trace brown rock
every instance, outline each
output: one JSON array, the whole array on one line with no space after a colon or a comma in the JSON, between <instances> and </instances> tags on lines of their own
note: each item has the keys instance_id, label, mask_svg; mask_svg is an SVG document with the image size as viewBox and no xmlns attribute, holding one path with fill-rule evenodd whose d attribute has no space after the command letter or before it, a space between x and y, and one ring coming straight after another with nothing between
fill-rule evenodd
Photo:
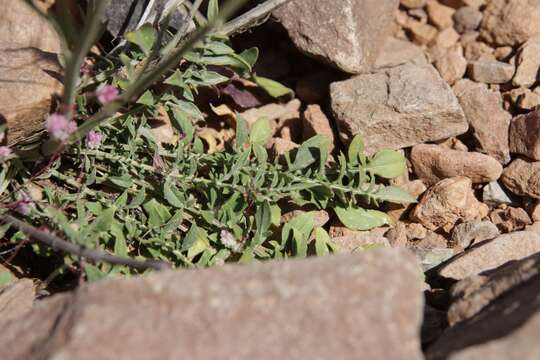
<instances>
[{"instance_id":1,"label":"brown rock","mask_svg":"<svg viewBox=\"0 0 540 360\"><path fill-rule=\"evenodd\" d=\"M456 44L459 40L459 34L455 31L453 27L449 27L439 32L436 39L434 44L435 46L439 46L443 48L449 48Z\"/></svg>"},{"instance_id":2,"label":"brown rock","mask_svg":"<svg viewBox=\"0 0 540 360\"><path fill-rule=\"evenodd\" d=\"M273 138L271 141L271 147L270 145L271 152L273 156L280 156L285 154L286 153L298 148L300 146L299 145L289 140L288 140L281 138Z\"/></svg>"},{"instance_id":3,"label":"brown rock","mask_svg":"<svg viewBox=\"0 0 540 360\"><path fill-rule=\"evenodd\" d=\"M345 81L333 83L331 87L331 96L332 108L343 142L348 143L355 134L363 134L367 153L371 154L383 148L399 149L428 141L436 141L463 133L467 130L466 120L456 99L448 86L431 65L421 65L405 64L394 68L382 70L372 74L361 75Z\"/></svg>"},{"instance_id":4,"label":"brown rock","mask_svg":"<svg viewBox=\"0 0 540 360\"><path fill-rule=\"evenodd\" d=\"M521 44L536 35L540 35L540 28L535 20L540 16L540 5L537 1L523 0L492 0L487 2L481 26L481 35L489 42L501 46L516 46Z\"/></svg>"},{"instance_id":5,"label":"brown rock","mask_svg":"<svg viewBox=\"0 0 540 360\"><path fill-rule=\"evenodd\" d=\"M508 163L510 159L508 143L508 130L511 117L502 107L502 100L500 94L489 90L486 85L475 83L469 80L460 80L453 87L455 93L458 98L472 130L473 135L478 144L480 151L484 152L493 157L503 164Z\"/></svg>"},{"instance_id":6,"label":"brown rock","mask_svg":"<svg viewBox=\"0 0 540 360\"><path fill-rule=\"evenodd\" d=\"M405 223L401 222L397 222L397 224L386 232L385 235L389 242L392 247L406 247L408 242L407 233L407 229Z\"/></svg>"},{"instance_id":7,"label":"brown rock","mask_svg":"<svg viewBox=\"0 0 540 360\"><path fill-rule=\"evenodd\" d=\"M540 235L540 221L536 221L531 225L526 227L526 230L534 232L539 235Z\"/></svg>"},{"instance_id":8,"label":"brown rock","mask_svg":"<svg viewBox=\"0 0 540 360\"><path fill-rule=\"evenodd\" d=\"M463 55L463 51L462 47L457 45L447 50L445 54L437 59L434 64L441 76L447 83L451 85L464 76L467 68L467 62Z\"/></svg>"},{"instance_id":9,"label":"brown rock","mask_svg":"<svg viewBox=\"0 0 540 360\"><path fill-rule=\"evenodd\" d=\"M509 82L514 75L515 69L513 65L494 60L486 59L480 59L480 60L469 62L469 76L475 81L488 84L501 84Z\"/></svg>"},{"instance_id":10,"label":"brown rock","mask_svg":"<svg viewBox=\"0 0 540 360\"><path fill-rule=\"evenodd\" d=\"M374 68L378 69L382 68L393 67L409 62L417 64L425 64L427 61L422 48L409 41L402 40L392 37L388 37L383 48L374 65Z\"/></svg>"},{"instance_id":11,"label":"brown rock","mask_svg":"<svg viewBox=\"0 0 540 360\"><path fill-rule=\"evenodd\" d=\"M479 26L482 20L482 13L476 7L468 6L459 8L453 15L454 27L458 33L463 33L476 30Z\"/></svg>"},{"instance_id":12,"label":"brown rock","mask_svg":"<svg viewBox=\"0 0 540 360\"><path fill-rule=\"evenodd\" d=\"M29 279L21 279L4 286L5 287L0 287L0 322L6 322L21 317L32 309L35 297L35 292L33 282Z\"/></svg>"},{"instance_id":13,"label":"brown rock","mask_svg":"<svg viewBox=\"0 0 540 360\"><path fill-rule=\"evenodd\" d=\"M378 235L368 232L363 233L365 234L357 234L339 237L332 238L331 241L334 246L337 253L352 253L365 250L383 247L391 247L388 239L380 235Z\"/></svg>"},{"instance_id":14,"label":"brown rock","mask_svg":"<svg viewBox=\"0 0 540 360\"><path fill-rule=\"evenodd\" d=\"M420 8L415 8L417 9L410 9L408 10L408 14L411 18L419 21L422 23L426 24L428 19L427 18L427 14L424 9Z\"/></svg>"},{"instance_id":15,"label":"brown rock","mask_svg":"<svg viewBox=\"0 0 540 360\"><path fill-rule=\"evenodd\" d=\"M309 105L304 112L303 121L303 139L306 140L316 135L323 135L327 137L331 140L331 145L330 152L333 150L335 141L334 138L334 134L330 124L330 122L326 115L323 113L319 105Z\"/></svg>"},{"instance_id":16,"label":"brown rock","mask_svg":"<svg viewBox=\"0 0 540 360\"><path fill-rule=\"evenodd\" d=\"M408 29L414 42L420 45L427 45L433 42L438 34L436 28L426 23L423 23L419 21L412 20L408 22Z\"/></svg>"},{"instance_id":17,"label":"brown rock","mask_svg":"<svg viewBox=\"0 0 540 360\"><path fill-rule=\"evenodd\" d=\"M503 47L498 47L495 49L493 54L497 60L501 61L505 61L506 60L511 56L513 52L513 48L510 46L501 46Z\"/></svg>"},{"instance_id":18,"label":"brown rock","mask_svg":"<svg viewBox=\"0 0 540 360\"><path fill-rule=\"evenodd\" d=\"M416 175L424 181L428 186L436 183L443 179L458 176L464 176L469 178L474 183L484 183L496 180L501 176L503 169L500 163L495 159L487 155L473 152L467 152L448 149L437 145L421 144L412 148L410 159Z\"/></svg>"},{"instance_id":19,"label":"brown rock","mask_svg":"<svg viewBox=\"0 0 540 360\"><path fill-rule=\"evenodd\" d=\"M425 5L426 1L427 0L400 0L400 4L405 7L409 9L412 9L421 8Z\"/></svg>"},{"instance_id":20,"label":"brown rock","mask_svg":"<svg viewBox=\"0 0 540 360\"><path fill-rule=\"evenodd\" d=\"M517 105L519 109L524 110L532 110L540 105L540 94L538 94L534 92L532 92L527 89L529 91L527 91L519 96L517 101Z\"/></svg>"},{"instance_id":21,"label":"brown rock","mask_svg":"<svg viewBox=\"0 0 540 360\"><path fill-rule=\"evenodd\" d=\"M415 198L418 198L428 189L422 180L416 179L397 186L405 191ZM406 215L409 210L413 208L414 204L387 204L386 207L387 212L390 216L396 220L400 220Z\"/></svg>"},{"instance_id":22,"label":"brown rock","mask_svg":"<svg viewBox=\"0 0 540 360\"><path fill-rule=\"evenodd\" d=\"M470 245L479 243L486 240L490 240L496 237L500 234L496 225L488 221L484 221L482 222L466 222L459 224L453 229L452 234L451 241L454 246L461 250L467 249Z\"/></svg>"},{"instance_id":23,"label":"brown rock","mask_svg":"<svg viewBox=\"0 0 540 360\"><path fill-rule=\"evenodd\" d=\"M540 109L538 109L525 115L516 116L510 123L509 137L510 151L513 153L524 155L534 160L540 160Z\"/></svg>"},{"instance_id":24,"label":"brown rock","mask_svg":"<svg viewBox=\"0 0 540 360\"><path fill-rule=\"evenodd\" d=\"M449 7L442 4L436 0L428 0L426 4L426 10L428 14L428 17L431 23L440 29L445 29L453 26L453 15L456 9Z\"/></svg>"},{"instance_id":25,"label":"brown rock","mask_svg":"<svg viewBox=\"0 0 540 360\"><path fill-rule=\"evenodd\" d=\"M447 179L441 181L429 189L423 196L419 203L414 209L411 214L411 220L422 223L426 228L435 231L441 229L447 232L451 230L458 221L466 221L479 220L486 216L488 211L487 206L479 202L475 197L471 187L471 180L465 177L455 177Z\"/></svg>"},{"instance_id":26,"label":"brown rock","mask_svg":"<svg viewBox=\"0 0 540 360\"><path fill-rule=\"evenodd\" d=\"M358 73L369 69L375 60L382 46L384 40L390 33L391 23L400 0L348 0L336 8L334 1L324 0L314 2L310 0L297 0L288 3L273 13L286 29L296 46L305 53L332 65L345 72Z\"/></svg>"},{"instance_id":27,"label":"brown rock","mask_svg":"<svg viewBox=\"0 0 540 360\"><path fill-rule=\"evenodd\" d=\"M447 149L460 151L464 152L468 152L469 151L467 146L461 141L455 137L452 137L439 142L434 142L438 145L442 147Z\"/></svg>"},{"instance_id":28,"label":"brown rock","mask_svg":"<svg viewBox=\"0 0 540 360\"><path fill-rule=\"evenodd\" d=\"M35 358L36 350L50 358L81 359L100 359L113 357L117 359L296 359L357 359L359 353L370 359L423 359L418 333L422 319L423 298L422 294L423 282L415 258L408 251L384 249L345 256L330 256L306 260L270 262L248 266L227 266L206 270L165 272L142 277L97 282L74 293L62 294L43 301L27 315L16 321L3 324L0 345L4 360Z\"/></svg>"},{"instance_id":29,"label":"brown rock","mask_svg":"<svg viewBox=\"0 0 540 360\"><path fill-rule=\"evenodd\" d=\"M540 221L540 201L536 201L536 202L532 208L531 211L531 219L536 222L539 221Z\"/></svg>"},{"instance_id":30,"label":"brown rock","mask_svg":"<svg viewBox=\"0 0 540 360\"><path fill-rule=\"evenodd\" d=\"M489 46L483 42L477 41L471 41L464 44L464 55L468 61L475 61L481 59L491 59L495 60L494 49Z\"/></svg>"},{"instance_id":31,"label":"brown rock","mask_svg":"<svg viewBox=\"0 0 540 360\"><path fill-rule=\"evenodd\" d=\"M502 183L513 193L522 196L529 196L536 199L540 199L540 162L531 162L521 159L515 159L509 166L505 168L501 177Z\"/></svg>"},{"instance_id":32,"label":"brown rock","mask_svg":"<svg viewBox=\"0 0 540 360\"><path fill-rule=\"evenodd\" d=\"M519 49L516 58L516 67L517 65L516 73L513 79L513 84L516 86L530 87L537 82L539 78L540 64L540 39L530 39Z\"/></svg>"},{"instance_id":33,"label":"brown rock","mask_svg":"<svg viewBox=\"0 0 540 360\"><path fill-rule=\"evenodd\" d=\"M532 223L531 219L525 210L521 208L507 207L504 209L497 209L490 213L489 217L492 222L497 226L502 233L507 233L511 232L525 229L526 225L531 225Z\"/></svg>"}]
</instances>

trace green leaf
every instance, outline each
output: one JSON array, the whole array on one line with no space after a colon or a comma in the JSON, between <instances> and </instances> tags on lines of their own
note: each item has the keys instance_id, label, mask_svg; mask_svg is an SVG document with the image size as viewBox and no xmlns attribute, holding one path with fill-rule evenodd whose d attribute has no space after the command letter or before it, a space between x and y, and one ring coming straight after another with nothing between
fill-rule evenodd
<instances>
[{"instance_id":1,"label":"green leaf","mask_svg":"<svg viewBox=\"0 0 540 360\"><path fill-rule=\"evenodd\" d=\"M173 206L177 208L183 208L185 204L184 203L181 198L181 195L178 190L174 185L172 181L173 180L171 176L169 176L166 180L163 187L164 196L168 203Z\"/></svg>"},{"instance_id":2,"label":"green leaf","mask_svg":"<svg viewBox=\"0 0 540 360\"><path fill-rule=\"evenodd\" d=\"M256 226L256 231L252 242L253 246L263 243L267 236L267 232L270 227L272 219L272 211L269 203L266 201L257 207L255 218Z\"/></svg>"},{"instance_id":3,"label":"green leaf","mask_svg":"<svg viewBox=\"0 0 540 360\"><path fill-rule=\"evenodd\" d=\"M267 142L271 134L272 128L270 122L267 118L264 117L259 119L252 125L250 133L250 144L258 144L264 146Z\"/></svg>"},{"instance_id":4,"label":"green leaf","mask_svg":"<svg viewBox=\"0 0 540 360\"><path fill-rule=\"evenodd\" d=\"M87 280L90 282L94 282L104 278L108 275L107 274L99 269L99 268L93 265L85 263L84 268L85 274L86 272Z\"/></svg>"},{"instance_id":5,"label":"green leaf","mask_svg":"<svg viewBox=\"0 0 540 360\"><path fill-rule=\"evenodd\" d=\"M258 59L259 55L259 51L257 47L253 47L243 51L243 52L238 55L243 58L250 66L252 68L254 67Z\"/></svg>"},{"instance_id":6,"label":"green leaf","mask_svg":"<svg viewBox=\"0 0 540 360\"><path fill-rule=\"evenodd\" d=\"M278 82L264 77L255 76L254 80L256 84L266 91L271 97L277 98L288 95L289 96L294 96L294 92L290 89L286 87Z\"/></svg>"},{"instance_id":7,"label":"green leaf","mask_svg":"<svg viewBox=\"0 0 540 360\"><path fill-rule=\"evenodd\" d=\"M95 232L104 232L109 231L113 222L115 213L116 211L116 207L112 207L104 210L96 219L93 225L93 228Z\"/></svg>"},{"instance_id":8,"label":"green leaf","mask_svg":"<svg viewBox=\"0 0 540 360\"><path fill-rule=\"evenodd\" d=\"M321 135L317 135L303 142L296 152L295 160L289 170L294 171L304 169L311 165L317 161L317 159L321 159L323 165L325 163L328 156L328 151L330 144L330 140L325 136Z\"/></svg>"},{"instance_id":9,"label":"green leaf","mask_svg":"<svg viewBox=\"0 0 540 360\"><path fill-rule=\"evenodd\" d=\"M354 166L358 165L360 157L363 156L364 152L364 143L362 138L361 135L356 135L353 139L349 146L348 151L348 159L350 164Z\"/></svg>"},{"instance_id":10,"label":"green leaf","mask_svg":"<svg viewBox=\"0 0 540 360\"><path fill-rule=\"evenodd\" d=\"M12 282L15 278L11 273L11 272L6 269L2 267L0 267L0 288Z\"/></svg>"},{"instance_id":11,"label":"green leaf","mask_svg":"<svg viewBox=\"0 0 540 360\"><path fill-rule=\"evenodd\" d=\"M392 222L391 218L383 212L375 210L368 210L361 208L346 208L336 207L335 210L336 214L343 225L352 230L369 230L373 228L380 227L384 225L391 224Z\"/></svg>"},{"instance_id":12,"label":"green leaf","mask_svg":"<svg viewBox=\"0 0 540 360\"><path fill-rule=\"evenodd\" d=\"M295 254L297 256L303 257L307 255L307 244L314 226L314 212L307 212L296 216L284 225L282 229L282 246L284 246L290 238L292 232L292 238L294 246Z\"/></svg>"},{"instance_id":13,"label":"green leaf","mask_svg":"<svg viewBox=\"0 0 540 360\"><path fill-rule=\"evenodd\" d=\"M386 186L374 193L370 194L370 196L378 200L404 204L413 203L417 200L407 192L397 187L390 186Z\"/></svg>"},{"instance_id":14,"label":"green leaf","mask_svg":"<svg viewBox=\"0 0 540 360\"><path fill-rule=\"evenodd\" d=\"M125 208L130 209L139 208L142 204L144 201L146 197L146 189L143 187L138 191L136 195L132 200L131 203Z\"/></svg>"},{"instance_id":15,"label":"green leaf","mask_svg":"<svg viewBox=\"0 0 540 360\"><path fill-rule=\"evenodd\" d=\"M210 71L206 71L206 70L202 72L201 71L200 78L202 82L203 82L205 86L214 86L229 81L229 78L220 74L216 72Z\"/></svg>"},{"instance_id":16,"label":"green leaf","mask_svg":"<svg viewBox=\"0 0 540 360\"><path fill-rule=\"evenodd\" d=\"M207 17L210 22L214 22L217 21L219 14L219 7L218 0L210 0L208 6L207 13Z\"/></svg>"},{"instance_id":17,"label":"green leaf","mask_svg":"<svg viewBox=\"0 0 540 360\"><path fill-rule=\"evenodd\" d=\"M249 134L248 126L246 120L238 113L236 113L236 146L237 150L241 150L247 142Z\"/></svg>"},{"instance_id":18,"label":"green leaf","mask_svg":"<svg viewBox=\"0 0 540 360\"><path fill-rule=\"evenodd\" d=\"M366 166L366 170L372 174L380 176L389 179L394 178L400 175L407 169L406 160L403 154L396 151L387 149L383 149L375 154L370 160Z\"/></svg>"},{"instance_id":19,"label":"green leaf","mask_svg":"<svg viewBox=\"0 0 540 360\"><path fill-rule=\"evenodd\" d=\"M122 175L124 176L112 176L107 179L113 184L123 189L125 189L130 188L133 184L133 180L130 176L126 175Z\"/></svg>"},{"instance_id":20,"label":"green leaf","mask_svg":"<svg viewBox=\"0 0 540 360\"><path fill-rule=\"evenodd\" d=\"M326 230L321 227L317 227L315 230L315 247L316 255L319 256L323 256L329 254L328 243L330 243L331 239L329 235L326 231Z\"/></svg>"},{"instance_id":21,"label":"green leaf","mask_svg":"<svg viewBox=\"0 0 540 360\"><path fill-rule=\"evenodd\" d=\"M146 23L139 28L135 31L129 32L125 34L126 40L137 45L143 52L146 56L150 55L154 44L156 40L157 36L156 32L154 28L151 23Z\"/></svg>"},{"instance_id":22,"label":"green leaf","mask_svg":"<svg viewBox=\"0 0 540 360\"><path fill-rule=\"evenodd\" d=\"M114 247L114 254L118 256L124 257L128 257L128 249L126 241L123 230L123 225L116 221L113 221L111 228L111 232L115 240Z\"/></svg>"},{"instance_id":23,"label":"green leaf","mask_svg":"<svg viewBox=\"0 0 540 360\"><path fill-rule=\"evenodd\" d=\"M146 90L137 101L136 103L137 103L149 106L154 106L155 103L154 100L153 96L150 90Z\"/></svg>"},{"instance_id":24,"label":"green leaf","mask_svg":"<svg viewBox=\"0 0 540 360\"><path fill-rule=\"evenodd\" d=\"M166 223L172 216L167 207L160 203L156 199L152 199L144 204L143 207L149 217L148 222L150 226L156 227L160 226Z\"/></svg>"}]
</instances>

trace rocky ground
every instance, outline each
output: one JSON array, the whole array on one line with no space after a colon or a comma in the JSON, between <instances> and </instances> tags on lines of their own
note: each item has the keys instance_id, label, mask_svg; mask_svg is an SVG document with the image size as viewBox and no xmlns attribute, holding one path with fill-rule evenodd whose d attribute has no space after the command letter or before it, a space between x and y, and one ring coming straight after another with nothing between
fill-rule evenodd
<instances>
[{"instance_id":1,"label":"rocky ground","mask_svg":"<svg viewBox=\"0 0 540 360\"><path fill-rule=\"evenodd\" d=\"M255 44L263 49L257 72L294 86L297 98L287 103L270 103L244 111L248 123L265 114L276 123L272 149L278 154L296 147L298 143L318 133L330 136L336 153L358 133L363 134L368 154L384 148L402 149L409 162L409 173L391 182L419 198L418 203L407 206L389 206L385 209L396 221L394 225L365 232L347 230L325 211L319 215L340 252L355 254L243 267L233 265L211 270L170 272L141 278L108 281L33 303L32 281L22 279L0 290L0 348L7 349L6 359L34 358L38 348L46 349L45 358L131 358L204 358L385 359L532 359L540 357L537 335L540 330L540 116L540 1L524 0L348 0L338 7L334 1L294 0L274 13L270 22L234 39L239 47ZM24 99L17 96L17 83L0 87L0 110L10 124L39 119L48 111L51 92L58 91L53 79L48 85L30 89ZM28 69L17 67L5 73L18 79L44 64L35 61ZM4 50L0 52L0 63L17 62ZM384 249L365 251L355 250L373 244ZM7 33L0 20L0 35ZM27 60L33 53L19 53Z\"/></svg>"}]
</instances>

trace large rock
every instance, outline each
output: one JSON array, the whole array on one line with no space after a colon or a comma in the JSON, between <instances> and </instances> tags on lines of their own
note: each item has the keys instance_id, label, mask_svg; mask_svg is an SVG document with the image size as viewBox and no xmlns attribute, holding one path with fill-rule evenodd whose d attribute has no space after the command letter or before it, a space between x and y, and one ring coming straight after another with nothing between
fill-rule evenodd
<instances>
[{"instance_id":1,"label":"large rock","mask_svg":"<svg viewBox=\"0 0 540 360\"><path fill-rule=\"evenodd\" d=\"M7 122L8 130L7 140L10 145L40 129L46 116L50 112L54 96L60 94L62 90L61 77L61 68L57 55L60 51L60 42L58 37L43 17L38 14L23 0L0 0L0 66L0 119L2 123Z\"/></svg>"},{"instance_id":2,"label":"large rock","mask_svg":"<svg viewBox=\"0 0 540 360\"><path fill-rule=\"evenodd\" d=\"M369 70L384 43L385 38L390 32L391 23L400 0L343 0L337 7L335 1L329 0L293 0L275 12L275 16L285 27L293 41L299 49L309 55L319 59L349 73L358 73Z\"/></svg>"},{"instance_id":3,"label":"large rock","mask_svg":"<svg viewBox=\"0 0 540 360\"><path fill-rule=\"evenodd\" d=\"M422 359L419 335L423 304L421 272L413 255L404 250L376 250L348 256L331 256L314 259L257 264L252 266L229 266L206 270L168 272L136 278L103 281L71 293L55 296L40 303L26 316L15 321L1 324L0 346L3 360L35 358L37 351L42 358L71 359L206 359L357 359L361 357L372 359Z\"/></svg>"},{"instance_id":4,"label":"large rock","mask_svg":"<svg viewBox=\"0 0 540 360\"><path fill-rule=\"evenodd\" d=\"M505 168L501 177L502 183L514 194L522 196L529 196L533 198L540 199L540 161L535 162L531 162L518 158L512 162L509 166Z\"/></svg>"},{"instance_id":5,"label":"large rock","mask_svg":"<svg viewBox=\"0 0 540 360\"><path fill-rule=\"evenodd\" d=\"M345 142L349 142L355 134L363 134L367 152L372 153L383 148L398 149L429 141L436 141L464 133L468 127L465 117L457 100L448 85L431 65L415 65L410 63L387 69L383 69L375 73L357 76L351 79L331 84L331 95L332 109L339 128L340 135Z\"/></svg>"},{"instance_id":6,"label":"large rock","mask_svg":"<svg viewBox=\"0 0 540 360\"><path fill-rule=\"evenodd\" d=\"M527 156L529 158L535 160L540 160L540 108L527 114L518 116L511 120L509 135L510 152Z\"/></svg>"},{"instance_id":7,"label":"large rock","mask_svg":"<svg viewBox=\"0 0 540 360\"><path fill-rule=\"evenodd\" d=\"M32 280L28 279L21 279L13 282L0 288L0 322L18 318L30 311L33 305L35 297L35 292Z\"/></svg>"},{"instance_id":8,"label":"large rock","mask_svg":"<svg viewBox=\"0 0 540 360\"><path fill-rule=\"evenodd\" d=\"M540 276L530 276L537 272L538 264L537 259L528 259L518 264L506 266L487 275L487 279L475 279L479 285L474 285L466 296L466 300L472 307L469 311L475 313L481 309L476 315L449 328L428 350L426 356L428 360L446 359L459 360L482 360L537 359L540 352L540 343L537 338L540 331L540 291ZM472 305L476 301L480 301L479 305ZM488 301L487 305L481 304Z\"/></svg>"},{"instance_id":9,"label":"large rock","mask_svg":"<svg viewBox=\"0 0 540 360\"><path fill-rule=\"evenodd\" d=\"M453 89L464 111L471 128L472 133L478 145L479 150L488 154L495 158L504 165L510 161L508 139L508 132L511 115L504 110L502 104L502 99L500 93L489 90L487 85L478 83L468 80L460 80L454 85Z\"/></svg>"},{"instance_id":10,"label":"large rock","mask_svg":"<svg viewBox=\"0 0 540 360\"><path fill-rule=\"evenodd\" d=\"M536 83L539 79L540 63L540 39L536 38L527 41L518 51L516 58L516 62L517 68L516 73L513 79L513 84L516 86L530 87Z\"/></svg>"},{"instance_id":11,"label":"large rock","mask_svg":"<svg viewBox=\"0 0 540 360\"><path fill-rule=\"evenodd\" d=\"M540 28L537 23L536 19L540 18L540 1L536 0L489 0L484 11L482 24L480 29L481 35L485 40L499 46L518 46L532 37L540 35Z\"/></svg>"},{"instance_id":12,"label":"large rock","mask_svg":"<svg viewBox=\"0 0 540 360\"><path fill-rule=\"evenodd\" d=\"M496 268L510 261L522 259L540 251L540 235L530 231L521 231L512 233L501 235L494 239L480 243L458 256L438 270L439 275L448 278L458 280L489 270Z\"/></svg>"},{"instance_id":13,"label":"large rock","mask_svg":"<svg viewBox=\"0 0 540 360\"><path fill-rule=\"evenodd\" d=\"M443 179L458 176L465 176L471 179L472 183L485 183L497 180L501 175L503 169L500 163L495 159L487 155L475 152L468 152L448 149L442 146L427 144L421 144L413 147L410 156L410 160L413 166L415 174L428 185L432 185Z\"/></svg>"}]
</instances>

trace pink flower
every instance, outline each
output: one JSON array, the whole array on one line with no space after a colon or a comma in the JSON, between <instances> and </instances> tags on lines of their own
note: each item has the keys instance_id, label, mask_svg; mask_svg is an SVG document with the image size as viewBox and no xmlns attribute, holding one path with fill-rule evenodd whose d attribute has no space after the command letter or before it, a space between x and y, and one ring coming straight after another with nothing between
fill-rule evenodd
<instances>
[{"instance_id":1,"label":"pink flower","mask_svg":"<svg viewBox=\"0 0 540 360\"><path fill-rule=\"evenodd\" d=\"M13 151L7 146L0 146L0 163L2 163L7 160L13 157Z\"/></svg>"},{"instance_id":2,"label":"pink flower","mask_svg":"<svg viewBox=\"0 0 540 360\"><path fill-rule=\"evenodd\" d=\"M86 144L88 148L93 149L97 149L101 143L103 136L100 132L94 131L90 131L87 136L86 139Z\"/></svg>"},{"instance_id":3,"label":"pink flower","mask_svg":"<svg viewBox=\"0 0 540 360\"><path fill-rule=\"evenodd\" d=\"M119 92L117 88L111 85L105 85L97 91L98 100L104 105L116 100L119 96Z\"/></svg>"},{"instance_id":4,"label":"pink flower","mask_svg":"<svg viewBox=\"0 0 540 360\"><path fill-rule=\"evenodd\" d=\"M35 209L35 205L31 198L26 194L24 192L21 199L17 201L17 202L15 206L15 211L16 211L23 215L29 215L32 210Z\"/></svg>"},{"instance_id":5,"label":"pink flower","mask_svg":"<svg viewBox=\"0 0 540 360\"><path fill-rule=\"evenodd\" d=\"M58 113L54 113L49 115L46 126L47 126L47 130L52 138L56 140L63 141L67 140L70 135L77 130L77 125L74 121L70 121L63 115Z\"/></svg>"}]
</instances>

